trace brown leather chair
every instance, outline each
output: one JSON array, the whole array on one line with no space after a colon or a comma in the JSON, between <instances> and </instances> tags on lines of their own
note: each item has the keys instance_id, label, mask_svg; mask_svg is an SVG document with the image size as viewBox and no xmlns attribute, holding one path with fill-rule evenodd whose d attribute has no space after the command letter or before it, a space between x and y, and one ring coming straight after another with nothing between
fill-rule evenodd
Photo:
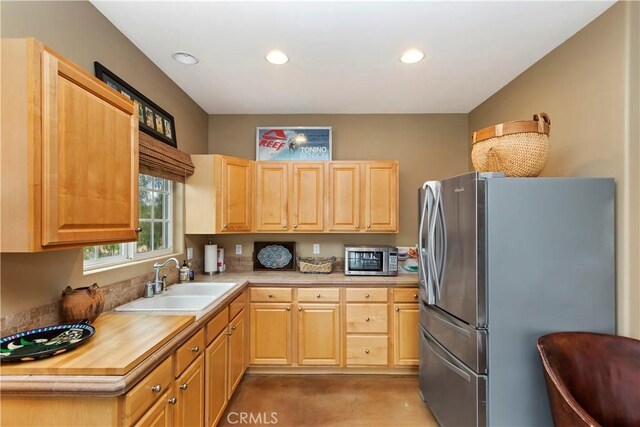
<instances>
[{"instance_id":1,"label":"brown leather chair","mask_svg":"<svg viewBox=\"0 0 640 427\"><path fill-rule=\"evenodd\" d=\"M581 332L560 332L539 337L537 346L542 360L553 419L555 426L640 426L640 341L633 339L619 336Z\"/></svg>"}]
</instances>

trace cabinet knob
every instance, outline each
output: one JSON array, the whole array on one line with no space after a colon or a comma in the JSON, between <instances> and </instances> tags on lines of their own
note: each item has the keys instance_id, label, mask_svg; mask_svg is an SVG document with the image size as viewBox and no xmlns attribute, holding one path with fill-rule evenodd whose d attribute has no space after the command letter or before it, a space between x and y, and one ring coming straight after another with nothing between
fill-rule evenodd
<instances>
[{"instance_id":1,"label":"cabinet knob","mask_svg":"<svg viewBox=\"0 0 640 427\"><path fill-rule=\"evenodd\" d=\"M229 336L231 336L233 332L231 331L230 331L226 334Z\"/></svg>"},{"instance_id":2,"label":"cabinet knob","mask_svg":"<svg viewBox=\"0 0 640 427\"><path fill-rule=\"evenodd\" d=\"M228 224L224 224L223 227L225 230L228 226Z\"/></svg>"},{"instance_id":3,"label":"cabinet knob","mask_svg":"<svg viewBox=\"0 0 640 427\"><path fill-rule=\"evenodd\" d=\"M162 389L161 385L159 384L155 384L157 385L152 386L151 390L155 393L160 393Z\"/></svg>"},{"instance_id":4,"label":"cabinet knob","mask_svg":"<svg viewBox=\"0 0 640 427\"><path fill-rule=\"evenodd\" d=\"M371 318L367 317L366 316L365 321L369 322L371 320L369 319Z\"/></svg>"},{"instance_id":5,"label":"cabinet knob","mask_svg":"<svg viewBox=\"0 0 640 427\"><path fill-rule=\"evenodd\" d=\"M293 227L295 229L299 226L296 224L294 224Z\"/></svg>"},{"instance_id":6,"label":"cabinet knob","mask_svg":"<svg viewBox=\"0 0 640 427\"><path fill-rule=\"evenodd\" d=\"M413 294L413 298L416 299L418 298L418 294Z\"/></svg>"},{"instance_id":7,"label":"cabinet knob","mask_svg":"<svg viewBox=\"0 0 640 427\"><path fill-rule=\"evenodd\" d=\"M366 354L369 354L370 350L368 349L366 349L364 350Z\"/></svg>"},{"instance_id":8,"label":"cabinet knob","mask_svg":"<svg viewBox=\"0 0 640 427\"><path fill-rule=\"evenodd\" d=\"M286 229L286 224L283 224L282 227L284 229Z\"/></svg>"},{"instance_id":9,"label":"cabinet knob","mask_svg":"<svg viewBox=\"0 0 640 427\"><path fill-rule=\"evenodd\" d=\"M234 331L235 331L237 327L235 325L230 328Z\"/></svg>"},{"instance_id":10,"label":"cabinet knob","mask_svg":"<svg viewBox=\"0 0 640 427\"><path fill-rule=\"evenodd\" d=\"M137 233L140 233L142 230L142 228L140 227L136 228L133 230Z\"/></svg>"},{"instance_id":11,"label":"cabinet knob","mask_svg":"<svg viewBox=\"0 0 640 427\"><path fill-rule=\"evenodd\" d=\"M173 397L169 399L166 401L170 404L175 405L177 401L177 398L175 397Z\"/></svg>"},{"instance_id":12,"label":"cabinet knob","mask_svg":"<svg viewBox=\"0 0 640 427\"><path fill-rule=\"evenodd\" d=\"M365 294L365 298L369 298L371 296L368 294L369 293Z\"/></svg>"},{"instance_id":13,"label":"cabinet knob","mask_svg":"<svg viewBox=\"0 0 640 427\"><path fill-rule=\"evenodd\" d=\"M356 229L359 229L359 225L357 223L355 226Z\"/></svg>"},{"instance_id":14,"label":"cabinet knob","mask_svg":"<svg viewBox=\"0 0 640 427\"><path fill-rule=\"evenodd\" d=\"M399 306L398 308L397 306L395 309L396 312L399 312L400 310Z\"/></svg>"},{"instance_id":15,"label":"cabinet knob","mask_svg":"<svg viewBox=\"0 0 640 427\"><path fill-rule=\"evenodd\" d=\"M369 224L368 223L366 227L368 228L366 229L369 229L371 228L371 225Z\"/></svg>"},{"instance_id":16,"label":"cabinet knob","mask_svg":"<svg viewBox=\"0 0 640 427\"><path fill-rule=\"evenodd\" d=\"M195 346L191 348L191 351L195 353L199 352L200 348L199 350L199 346Z\"/></svg>"},{"instance_id":17,"label":"cabinet knob","mask_svg":"<svg viewBox=\"0 0 640 427\"><path fill-rule=\"evenodd\" d=\"M270 292L268 295L269 298L272 298L273 296L272 292L271 294Z\"/></svg>"},{"instance_id":18,"label":"cabinet knob","mask_svg":"<svg viewBox=\"0 0 640 427\"><path fill-rule=\"evenodd\" d=\"M318 299L321 298L321 294L317 294L316 296Z\"/></svg>"},{"instance_id":19,"label":"cabinet knob","mask_svg":"<svg viewBox=\"0 0 640 427\"><path fill-rule=\"evenodd\" d=\"M291 309L291 307L286 307L286 311L290 311Z\"/></svg>"},{"instance_id":20,"label":"cabinet knob","mask_svg":"<svg viewBox=\"0 0 640 427\"><path fill-rule=\"evenodd\" d=\"M184 383L180 385L180 389L183 390L187 390L188 386L188 384L186 383Z\"/></svg>"},{"instance_id":21,"label":"cabinet knob","mask_svg":"<svg viewBox=\"0 0 640 427\"><path fill-rule=\"evenodd\" d=\"M299 307L298 310L301 311L304 309L301 307Z\"/></svg>"}]
</instances>

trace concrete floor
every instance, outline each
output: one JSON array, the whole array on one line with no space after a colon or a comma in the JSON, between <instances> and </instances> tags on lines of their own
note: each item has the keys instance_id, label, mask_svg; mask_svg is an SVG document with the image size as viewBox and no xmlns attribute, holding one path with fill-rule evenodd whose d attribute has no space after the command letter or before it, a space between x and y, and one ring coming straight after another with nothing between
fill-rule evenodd
<instances>
[{"instance_id":1,"label":"concrete floor","mask_svg":"<svg viewBox=\"0 0 640 427\"><path fill-rule=\"evenodd\" d=\"M220 426L263 425L306 427L329 426L390 426L438 426L436 421L419 396L417 376L349 375L267 375L247 374L243 378L219 424Z\"/></svg>"}]
</instances>

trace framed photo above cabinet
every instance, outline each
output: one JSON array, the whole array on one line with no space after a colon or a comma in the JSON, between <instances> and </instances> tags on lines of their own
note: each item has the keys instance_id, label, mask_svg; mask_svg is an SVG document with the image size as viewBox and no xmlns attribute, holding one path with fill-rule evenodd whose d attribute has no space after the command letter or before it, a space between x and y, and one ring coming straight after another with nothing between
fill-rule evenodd
<instances>
[{"instance_id":1,"label":"framed photo above cabinet","mask_svg":"<svg viewBox=\"0 0 640 427\"><path fill-rule=\"evenodd\" d=\"M98 62L94 62L95 71L96 77L104 82L109 86L133 101L138 112L139 130L153 137L177 149L177 143L174 119L172 115L168 113Z\"/></svg>"},{"instance_id":2,"label":"framed photo above cabinet","mask_svg":"<svg viewBox=\"0 0 640 427\"><path fill-rule=\"evenodd\" d=\"M332 127L258 127L256 133L256 160L261 161L330 161L332 158L331 150L332 142Z\"/></svg>"}]
</instances>

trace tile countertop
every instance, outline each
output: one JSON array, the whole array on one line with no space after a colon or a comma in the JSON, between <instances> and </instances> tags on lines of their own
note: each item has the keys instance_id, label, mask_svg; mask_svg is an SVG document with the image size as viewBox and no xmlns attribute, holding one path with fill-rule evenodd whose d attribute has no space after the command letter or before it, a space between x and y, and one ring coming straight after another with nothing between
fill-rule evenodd
<instances>
[{"instance_id":1,"label":"tile countertop","mask_svg":"<svg viewBox=\"0 0 640 427\"><path fill-rule=\"evenodd\" d=\"M96 336L109 334L107 322L97 322L115 316L137 317L143 322L145 316L182 316L179 333L172 332L174 336L160 337L157 346L149 342L149 348L154 348L154 352L136 366L127 363L120 371L110 370L108 375L83 374L76 369L51 369L54 364L56 368L63 366L73 367L71 361L75 356L81 356L87 351L81 351L82 347L65 355L64 363L58 364L55 357L40 361L21 363L13 368L9 365L0 365L0 392L12 394L43 394L107 396L116 396L124 394L144 376L174 351L249 286L294 286L301 287L324 286L349 286L416 287L418 283L418 274L403 274L396 276L347 276L339 272L328 274L304 274L297 272L273 272L249 271L196 276L195 282L232 282L237 284L219 300L198 312L109 312L100 317L95 323L104 323L104 328L96 331ZM192 316L193 321L185 316ZM34 369L29 369L31 362Z\"/></svg>"}]
</instances>

